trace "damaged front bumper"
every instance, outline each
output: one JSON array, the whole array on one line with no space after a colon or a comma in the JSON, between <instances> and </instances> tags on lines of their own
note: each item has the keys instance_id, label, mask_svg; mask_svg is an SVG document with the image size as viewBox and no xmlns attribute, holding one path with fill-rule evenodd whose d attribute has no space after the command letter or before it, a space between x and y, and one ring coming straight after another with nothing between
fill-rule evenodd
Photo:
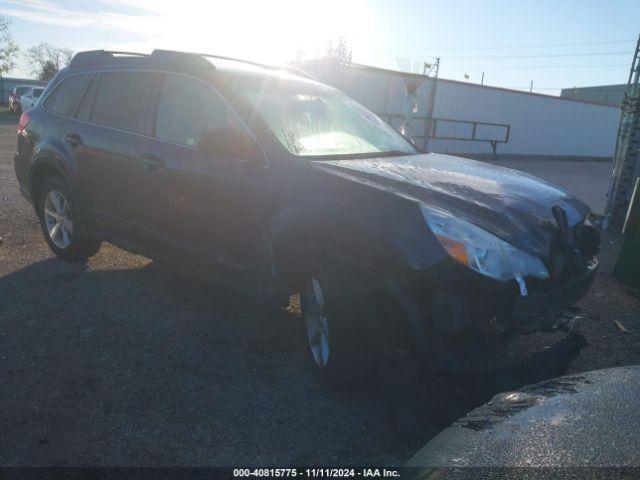
<instances>
[{"instance_id":1,"label":"damaged front bumper","mask_svg":"<svg viewBox=\"0 0 640 480\"><path fill-rule=\"evenodd\" d=\"M397 306L409 323L409 338L420 358L431 366L438 365L437 370L443 365L436 357L441 357L452 358L450 351L469 350L469 345L478 343L480 337L498 325L515 333L531 333L541 331L551 331L567 311L588 292L594 280L598 261L593 259L587 272L552 284L548 281L527 281L526 296L517 281L500 282L481 275L452 261L446 261L436 269L421 273L388 286L388 290L395 298ZM462 352L466 357L470 352Z\"/></svg>"},{"instance_id":2,"label":"damaged front bumper","mask_svg":"<svg viewBox=\"0 0 640 480\"><path fill-rule=\"evenodd\" d=\"M511 324L517 327L521 332L546 331L552 330L559 317L570 307L587 294L594 280L598 263L594 263L585 274L568 280L559 285L552 287L545 291L529 291L528 296L517 296L511 316Z\"/></svg>"}]
</instances>

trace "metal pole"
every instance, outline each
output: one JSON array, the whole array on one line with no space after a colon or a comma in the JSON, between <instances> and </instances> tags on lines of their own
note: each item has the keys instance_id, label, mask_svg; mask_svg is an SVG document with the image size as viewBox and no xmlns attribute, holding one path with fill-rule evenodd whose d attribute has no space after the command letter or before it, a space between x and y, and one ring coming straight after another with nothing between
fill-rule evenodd
<instances>
[{"instance_id":1,"label":"metal pole","mask_svg":"<svg viewBox=\"0 0 640 480\"><path fill-rule=\"evenodd\" d=\"M532 93L533 87L533 80L531 80L530 87L530 93Z\"/></svg>"},{"instance_id":2,"label":"metal pole","mask_svg":"<svg viewBox=\"0 0 640 480\"><path fill-rule=\"evenodd\" d=\"M481 82L481 86L483 86L484 80L485 72L482 72Z\"/></svg>"},{"instance_id":3,"label":"metal pole","mask_svg":"<svg viewBox=\"0 0 640 480\"><path fill-rule=\"evenodd\" d=\"M439 71L440 57L437 57L435 63L435 72L433 80L433 86L431 91L430 100L428 111L426 117L426 132L424 146L424 150L428 152L429 139L432 134L432 130L434 117L435 105Z\"/></svg>"}]
</instances>

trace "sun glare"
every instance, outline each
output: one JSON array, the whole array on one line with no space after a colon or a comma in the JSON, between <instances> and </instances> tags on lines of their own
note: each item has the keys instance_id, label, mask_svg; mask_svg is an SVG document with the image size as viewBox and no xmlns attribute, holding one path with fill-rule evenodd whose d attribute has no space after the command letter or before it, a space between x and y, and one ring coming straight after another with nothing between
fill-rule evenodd
<instances>
[{"instance_id":1,"label":"sun glare","mask_svg":"<svg viewBox=\"0 0 640 480\"><path fill-rule=\"evenodd\" d=\"M211 2L183 1L178 9L175 2L159 2L139 3L142 7L151 11L149 15L138 17L136 29L145 40L132 46L139 48L165 48L230 55L259 61L280 64L299 58L313 58L324 53L330 41L335 41L342 35L354 51L363 50L373 31L371 10L363 0L343 2L337 0L315 1L282 0L270 2L261 1Z\"/></svg>"}]
</instances>

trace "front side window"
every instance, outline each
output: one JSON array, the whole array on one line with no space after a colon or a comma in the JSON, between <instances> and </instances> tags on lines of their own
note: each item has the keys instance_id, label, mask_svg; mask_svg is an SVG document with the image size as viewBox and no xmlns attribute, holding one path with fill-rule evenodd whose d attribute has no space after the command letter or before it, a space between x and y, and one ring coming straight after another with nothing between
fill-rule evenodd
<instances>
[{"instance_id":1,"label":"front side window","mask_svg":"<svg viewBox=\"0 0 640 480\"><path fill-rule=\"evenodd\" d=\"M329 157L352 156L371 156L383 154L415 154L417 150L398 133L375 114L350 97L335 89L318 83L299 79L289 75L275 76L257 76L240 77L230 82L231 87L254 107L285 148L292 154L300 156Z\"/></svg>"},{"instance_id":2,"label":"front side window","mask_svg":"<svg viewBox=\"0 0 640 480\"><path fill-rule=\"evenodd\" d=\"M141 133L144 129L144 120L151 93L153 88L154 74L150 72L110 72L101 74L100 80L93 107L92 122L97 124L132 132Z\"/></svg>"},{"instance_id":3,"label":"front side window","mask_svg":"<svg viewBox=\"0 0 640 480\"><path fill-rule=\"evenodd\" d=\"M56 86L52 93L48 95L44 103L44 107L48 110L56 114L64 116L69 115L78 97L84 89L89 79L89 75L73 75L62 80L62 82Z\"/></svg>"},{"instance_id":4,"label":"front side window","mask_svg":"<svg viewBox=\"0 0 640 480\"><path fill-rule=\"evenodd\" d=\"M155 137L166 141L193 147L198 145L202 133L206 131L227 128L241 129L239 122L222 98L206 84L191 78L183 76L167 74L163 81L157 109L155 125Z\"/></svg>"}]
</instances>

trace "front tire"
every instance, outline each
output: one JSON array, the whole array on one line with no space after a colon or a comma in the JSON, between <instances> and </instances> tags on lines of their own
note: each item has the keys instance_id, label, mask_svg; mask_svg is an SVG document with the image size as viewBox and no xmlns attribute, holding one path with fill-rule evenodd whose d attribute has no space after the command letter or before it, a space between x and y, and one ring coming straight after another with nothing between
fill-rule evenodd
<instances>
[{"instance_id":1,"label":"front tire","mask_svg":"<svg viewBox=\"0 0 640 480\"><path fill-rule=\"evenodd\" d=\"M96 239L86 236L78 217L78 209L70 190L64 181L57 177L49 177L43 182L38 195L38 213L42 230L47 244L55 255L62 259L70 261L84 261L98 251L101 242Z\"/></svg>"},{"instance_id":2,"label":"front tire","mask_svg":"<svg viewBox=\"0 0 640 480\"><path fill-rule=\"evenodd\" d=\"M376 363L377 351L377 323L373 292L370 283L348 262L334 257L324 256L318 261L314 261L305 275L304 285L300 294L300 306L305 328L309 359L315 373L322 382L332 387L342 387L362 381L368 377Z\"/></svg>"}]
</instances>

